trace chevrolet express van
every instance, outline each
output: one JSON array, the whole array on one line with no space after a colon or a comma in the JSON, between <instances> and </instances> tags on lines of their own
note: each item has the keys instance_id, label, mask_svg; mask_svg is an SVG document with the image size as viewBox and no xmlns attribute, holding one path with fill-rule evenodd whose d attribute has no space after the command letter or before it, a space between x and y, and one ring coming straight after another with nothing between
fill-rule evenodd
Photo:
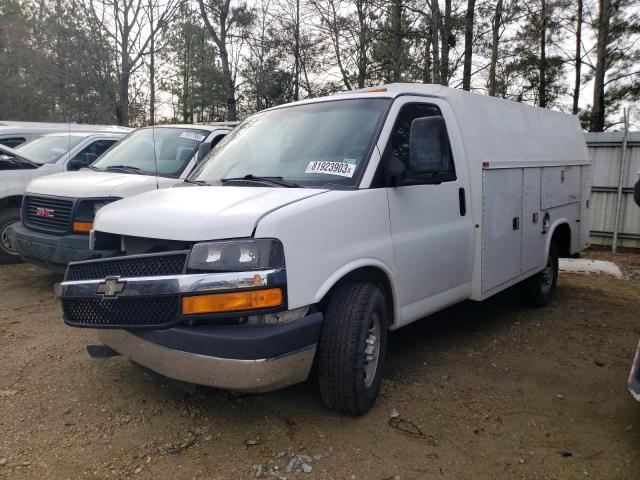
<instances>
[{"instance_id":1,"label":"chevrolet express van","mask_svg":"<svg viewBox=\"0 0 640 480\"><path fill-rule=\"evenodd\" d=\"M231 124L213 124L209 125L173 125L149 127L134 131L94 163L81 171L62 173L33 181L27 186L22 203L22 223L14 224L8 235L16 253L25 261L41 265L53 271L64 271L68 262L94 258L111 257L115 251L110 249L95 251L89 250L89 233L92 228L95 213L109 203L153 189L165 188L184 182L185 178L210 149L232 129Z\"/></svg>"},{"instance_id":2,"label":"chevrolet express van","mask_svg":"<svg viewBox=\"0 0 640 480\"><path fill-rule=\"evenodd\" d=\"M91 351L104 356L119 354L161 375L179 381L233 390L261 392L305 381L316 367L320 393L327 406L352 416L365 413L375 403L384 369L388 333L448 306L468 299L480 301L517 284L529 305L542 308L551 301L558 275L558 257L573 255L587 246L589 235L590 160L578 120L574 116L441 86L414 84L393 84L274 107L248 118L229 134L191 175L192 187L149 192L103 207L94 219L92 239L95 250L118 250L118 258L71 263L58 289L65 323L71 326L96 329L102 346Z\"/></svg>"}]
</instances>

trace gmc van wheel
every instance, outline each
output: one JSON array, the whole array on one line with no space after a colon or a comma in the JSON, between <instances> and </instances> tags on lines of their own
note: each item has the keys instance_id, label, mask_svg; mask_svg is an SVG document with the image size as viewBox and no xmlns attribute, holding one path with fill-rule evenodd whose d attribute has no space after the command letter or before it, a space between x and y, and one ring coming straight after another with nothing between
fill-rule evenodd
<instances>
[{"instance_id":1,"label":"gmc van wheel","mask_svg":"<svg viewBox=\"0 0 640 480\"><path fill-rule=\"evenodd\" d=\"M363 282L350 282L341 285L334 291L326 308L318 355L318 377L320 392L324 403L332 409L350 415L363 415L374 405L378 394L385 362L388 319L388 310L384 295L376 285Z\"/></svg>"},{"instance_id":2,"label":"gmc van wheel","mask_svg":"<svg viewBox=\"0 0 640 480\"><path fill-rule=\"evenodd\" d=\"M0 264L9 264L20 263L22 260L13 247L8 235L8 231L10 226L20 221L20 212L18 208L10 208L0 212Z\"/></svg>"},{"instance_id":3,"label":"gmc van wheel","mask_svg":"<svg viewBox=\"0 0 640 480\"><path fill-rule=\"evenodd\" d=\"M526 303L533 307L538 308L547 306L550 302L557 283L559 268L559 263L557 251L555 245L551 244L547 262L544 269L535 275L524 281L521 287L523 297Z\"/></svg>"}]
</instances>

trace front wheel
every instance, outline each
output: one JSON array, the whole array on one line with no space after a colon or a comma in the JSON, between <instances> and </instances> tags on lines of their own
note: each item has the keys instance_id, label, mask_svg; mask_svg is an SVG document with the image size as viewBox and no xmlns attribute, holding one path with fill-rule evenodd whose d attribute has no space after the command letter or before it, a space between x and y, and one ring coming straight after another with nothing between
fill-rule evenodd
<instances>
[{"instance_id":1,"label":"front wheel","mask_svg":"<svg viewBox=\"0 0 640 480\"><path fill-rule=\"evenodd\" d=\"M557 283L559 268L559 262L557 250L554 244L551 244L545 268L540 272L524 281L521 286L522 295L526 303L533 307L538 308L547 306L550 302Z\"/></svg>"},{"instance_id":2,"label":"front wheel","mask_svg":"<svg viewBox=\"0 0 640 480\"><path fill-rule=\"evenodd\" d=\"M325 314L318 355L318 378L321 396L327 406L339 412L351 415L363 415L374 405L378 394L385 362L388 319L387 304L383 293L376 285L364 282L350 282L339 285L330 298Z\"/></svg>"},{"instance_id":3,"label":"front wheel","mask_svg":"<svg viewBox=\"0 0 640 480\"><path fill-rule=\"evenodd\" d=\"M20 210L17 208L9 208L0 212L0 264L10 264L19 263L22 261L20 257L17 253L9 238L8 232L10 227L14 224L20 222Z\"/></svg>"}]
</instances>

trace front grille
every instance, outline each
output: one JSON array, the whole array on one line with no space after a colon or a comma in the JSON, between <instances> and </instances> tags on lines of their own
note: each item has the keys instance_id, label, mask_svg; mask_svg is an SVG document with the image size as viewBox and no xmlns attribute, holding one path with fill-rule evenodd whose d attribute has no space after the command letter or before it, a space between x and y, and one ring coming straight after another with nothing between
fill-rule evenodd
<instances>
[{"instance_id":1,"label":"front grille","mask_svg":"<svg viewBox=\"0 0 640 480\"><path fill-rule=\"evenodd\" d=\"M69 265L66 272L65 281L102 279L110 276L117 276L124 278L175 275L184 273L187 256L187 252L178 252L180 253L113 258L115 259L84 262Z\"/></svg>"},{"instance_id":2,"label":"front grille","mask_svg":"<svg viewBox=\"0 0 640 480\"><path fill-rule=\"evenodd\" d=\"M66 298L62 300L64 318L67 323L74 326L87 327L140 328L142 327L157 328L167 327L176 322L179 310L179 296L170 296L138 297L122 297L114 299L106 299L97 297L73 298Z\"/></svg>"},{"instance_id":3,"label":"front grille","mask_svg":"<svg viewBox=\"0 0 640 480\"><path fill-rule=\"evenodd\" d=\"M65 233L69 228L71 215L73 204L72 200L54 197L25 196L24 201L23 220L26 225L42 230L58 233Z\"/></svg>"}]
</instances>

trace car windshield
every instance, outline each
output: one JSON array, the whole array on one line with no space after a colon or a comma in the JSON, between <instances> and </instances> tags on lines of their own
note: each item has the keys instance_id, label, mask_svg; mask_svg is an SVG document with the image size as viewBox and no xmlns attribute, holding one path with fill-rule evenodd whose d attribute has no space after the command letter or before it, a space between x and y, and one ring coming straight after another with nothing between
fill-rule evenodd
<instances>
[{"instance_id":1,"label":"car windshield","mask_svg":"<svg viewBox=\"0 0 640 480\"><path fill-rule=\"evenodd\" d=\"M92 166L100 170L134 170L140 173L155 175L156 170L160 176L175 177L179 176L187 162L191 159L202 141L206 139L209 132L205 130L174 127L161 127L157 128L146 128L135 131L105 152Z\"/></svg>"},{"instance_id":2,"label":"car windshield","mask_svg":"<svg viewBox=\"0 0 640 480\"><path fill-rule=\"evenodd\" d=\"M86 136L70 135L52 135L48 136L43 136L18 146L16 149L32 158L41 164L48 164L57 162L60 158L81 141Z\"/></svg>"},{"instance_id":3,"label":"car windshield","mask_svg":"<svg viewBox=\"0 0 640 480\"><path fill-rule=\"evenodd\" d=\"M229 179L258 180L263 177L297 186L319 186L330 184L354 185L359 172L365 167L366 157L390 99L373 98L369 99L348 99L298 105L266 111L250 117L224 138L189 177L192 182L214 183L219 182L233 184Z\"/></svg>"}]
</instances>

